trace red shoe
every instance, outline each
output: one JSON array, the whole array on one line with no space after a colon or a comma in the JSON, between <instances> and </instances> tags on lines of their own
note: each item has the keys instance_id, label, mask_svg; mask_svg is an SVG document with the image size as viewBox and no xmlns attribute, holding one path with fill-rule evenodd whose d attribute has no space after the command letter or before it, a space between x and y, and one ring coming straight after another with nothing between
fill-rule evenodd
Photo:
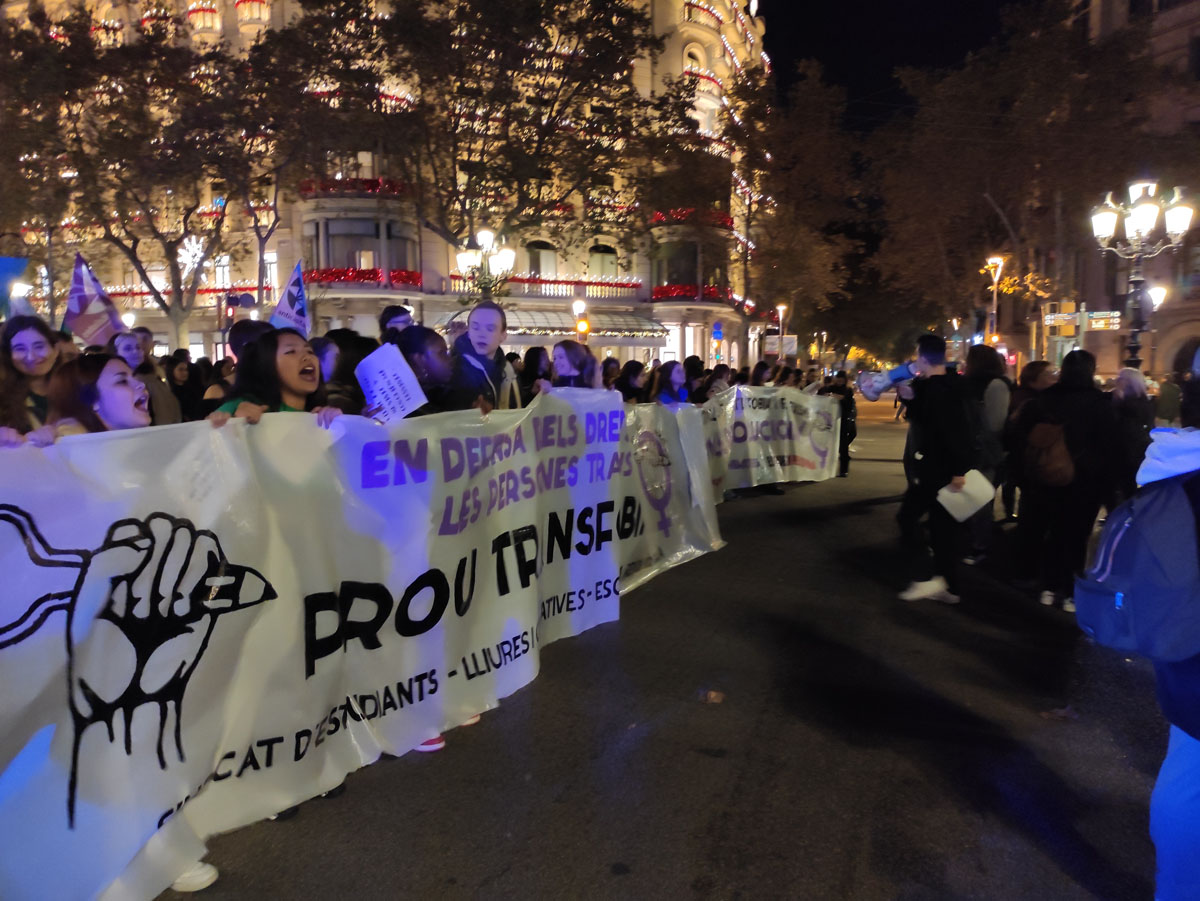
<instances>
[{"instance_id":1,"label":"red shoe","mask_svg":"<svg viewBox=\"0 0 1200 901\"><path fill-rule=\"evenodd\" d=\"M441 750L445 747L445 740L440 734L434 738L425 741L416 746L415 750L422 752L433 752Z\"/></svg>"}]
</instances>

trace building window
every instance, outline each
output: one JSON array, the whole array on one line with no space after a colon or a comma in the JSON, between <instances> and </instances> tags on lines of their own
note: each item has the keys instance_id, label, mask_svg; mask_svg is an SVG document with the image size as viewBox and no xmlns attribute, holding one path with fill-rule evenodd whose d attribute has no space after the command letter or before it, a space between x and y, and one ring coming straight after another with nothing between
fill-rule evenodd
<instances>
[{"instance_id":1,"label":"building window","mask_svg":"<svg viewBox=\"0 0 1200 901\"><path fill-rule=\"evenodd\" d=\"M214 264L214 270L215 286L219 288L227 289L231 287L232 283L231 276L231 263L229 254L216 257Z\"/></svg>"},{"instance_id":2,"label":"building window","mask_svg":"<svg viewBox=\"0 0 1200 901\"><path fill-rule=\"evenodd\" d=\"M618 253L613 247L601 244L591 246L589 252L588 269L587 273L590 278L615 278L618 274Z\"/></svg>"},{"instance_id":3,"label":"building window","mask_svg":"<svg viewBox=\"0 0 1200 901\"><path fill-rule=\"evenodd\" d=\"M415 271L419 268L416 242L407 232L404 226L395 222L388 222L388 238L389 268L396 269Z\"/></svg>"},{"instance_id":4,"label":"building window","mask_svg":"<svg viewBox=\"0 0 1200 901\"><path fill-rule=\"evenodd\" d=\"M697 285L698 249L696 243L675 241L661 244L656 251L653 263L653 277L655 286L668 285Z\"/></svg>"},{"instance_id":5,"label":"building window","mask_svg":"<svg viewBox=\"0 0 1200 901\"><path fill-rule=\"evenodd\" d=\"M265 279L268 285L275 289L279 289L278 276L278 256L276 251L268 251L264 253L265 271ZM310 264L315 269L315 258L315 256Z\"/></svg>"},{"instance_id":6,"label":"building window","mask_svg":"<svg viewBox=\"0 0 1200 901\"><path fill-rule=\"evenodd\" d=\"M329 248L329 266L333 268L350 268L354 269L375 268L377 264L379 245L379 225L375 220L355 219L332 219L327 221Z\"/></svg>"},{"instance_id":7,"label":"building window","mask_svg":"<svg viewBox=\"0 0 1200 901\"><path fill-rule=\"evenodd\" d=\"M263 0L236 0L236 7L239 24L262 24L266 22L269 14L269 4Z\"/></svg>"},{"instance_id":8,"label":"building window","mask_svg":"<svg viewBox=\"0 0 1200 901\"><path fill-rule=\"evenodd\" d=\"M554 246L544 241L532 241L527 244L526 248L529 259L529 271L532 276L547 279L554 279L557 275L557 253Z\"/></svg>"}]
</instances>

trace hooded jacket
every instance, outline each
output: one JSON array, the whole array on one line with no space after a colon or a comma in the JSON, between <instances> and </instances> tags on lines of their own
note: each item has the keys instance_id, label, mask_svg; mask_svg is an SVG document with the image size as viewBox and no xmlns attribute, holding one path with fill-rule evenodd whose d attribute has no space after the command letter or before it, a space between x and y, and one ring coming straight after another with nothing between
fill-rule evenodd
<instances>
[{"instance_id":1,"label":"hooded jacket","mask_svg":"<svg viewBox=\"0 0 1200 901\"><path fill-rule=\"evenodd\" d=\"M1159 703L1167 720L1200 741L1200 654L1190 659L1175 663L1155 663ZM1136 478L1139 486L1190 472L1200 472L1200 429L1180 429L1161 428L1151 431L1151 443ZM1198 516L1197 529L1200 538L1200 516Z\"/></svg>"},{"instance_id":2,"label":"hooded jacket","mask_svg":"<svg viewBox=\"0 0 1200 901\"><path fill-rule=\"evenodd\" d=\"M480 396L495 409L519 409L522 405L515 372L500 350L490 359L476 353L466 333L455 340L452 348L453 370L447 400L447 409L471 409Z\"/></svg>"}]
</instances>

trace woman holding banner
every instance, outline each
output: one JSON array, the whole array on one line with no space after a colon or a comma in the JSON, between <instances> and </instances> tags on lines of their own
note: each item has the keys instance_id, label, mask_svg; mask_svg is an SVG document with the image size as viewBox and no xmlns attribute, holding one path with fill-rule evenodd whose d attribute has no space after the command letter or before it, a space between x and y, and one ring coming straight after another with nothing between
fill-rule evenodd
<instances>
[{"instance_id":1,"label":"woman holding banner","mask_svg":"<svg viewBox=\"0 0 1200 901\"><path fill-rule=\"evenodd\" d=\"M286 328L265 333L254 343L247 346L238 367L231 399L219 407L217 412L257 422L264 413L309 411L316 414L321 425L326 426L342 411L324 404L324 388L321 378L319 362L306 338L294 329Z\"/></svg>"}]
</instances>

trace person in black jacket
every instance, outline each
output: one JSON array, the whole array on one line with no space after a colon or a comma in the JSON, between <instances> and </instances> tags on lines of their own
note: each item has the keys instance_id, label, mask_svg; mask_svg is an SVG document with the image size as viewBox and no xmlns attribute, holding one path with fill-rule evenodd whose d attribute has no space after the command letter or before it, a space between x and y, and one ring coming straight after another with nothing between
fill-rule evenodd
<instances>
[{"instance_id":1,"label":"person in black jacket","mask_svg":"<svg viewBox=\"0 0 1200 901\"><path fill-rule=\"evenodd\" d=\"M475 305L469 314L467 332L454 340L451 352L453 363L453 374L447 399L448 409L467 409L478 407L486 412L496 408L513 409L522 407L515 373L499 348L507 337L507 325L505 311L493 301L485 300Z\"/></svg>"},{"instance_id":2,"label":"person in black jacket","mask_svg":"<svg viewBox=\"0 0 1200 901\"><path fill-rule=\"evenodd\" d=\"M856 402L854 398L854 386L849 383L846 371L840 370L835 374L833 383L818 390L818 395L833 395L839 398L840 415L839 466L838 477L849 477L850 447L857 435L856 418Z\"/></svg>"},{"instance_id":3,"label":"person in black jacket","mask_svg":"<svg viewBox=\"0 0 1200 901\"><path fill-rule=\"evenodd\" d=\"M909 427L904 464L909 483L897 517L912 582L899 596L907 601L929 598L952 604L960 600L956 578L958 525L936 499L938 491L949 484L951 491L961 490L974 458L974 440L967 414L968 393L964 380L945 366L946 343L941 337L928 333L917 341L916 380L897 389L907 402ZM927 544L921 522L928 515L930 538Z\"/></svg>"},{"instance_id":4,"label":"person in black jacket","mask_svg":"<svg viewBox=\"0 0 1200 901\"><path fill-rule=\"evenodd\" d=\"M1074 350L1063 359L1059 380L1023 405L1015 425L1011 464L1021 472L1022 501L1017 533L1024 567L1036 567L1035 577L1041 581L1041 604L1052 607L1059 600L1064 610L1073 613L1073 574L1084 566L1088 541L1101 505L1114 506L1118 476L1126 466L1111 400L1094 385L1095 359L1088 351ZM1060 430L1074 468L1073 477L1065 484L1052 484L1038 464L1030 443L1031 434L1041 424Z\"/></svg>"}]
</instances>

